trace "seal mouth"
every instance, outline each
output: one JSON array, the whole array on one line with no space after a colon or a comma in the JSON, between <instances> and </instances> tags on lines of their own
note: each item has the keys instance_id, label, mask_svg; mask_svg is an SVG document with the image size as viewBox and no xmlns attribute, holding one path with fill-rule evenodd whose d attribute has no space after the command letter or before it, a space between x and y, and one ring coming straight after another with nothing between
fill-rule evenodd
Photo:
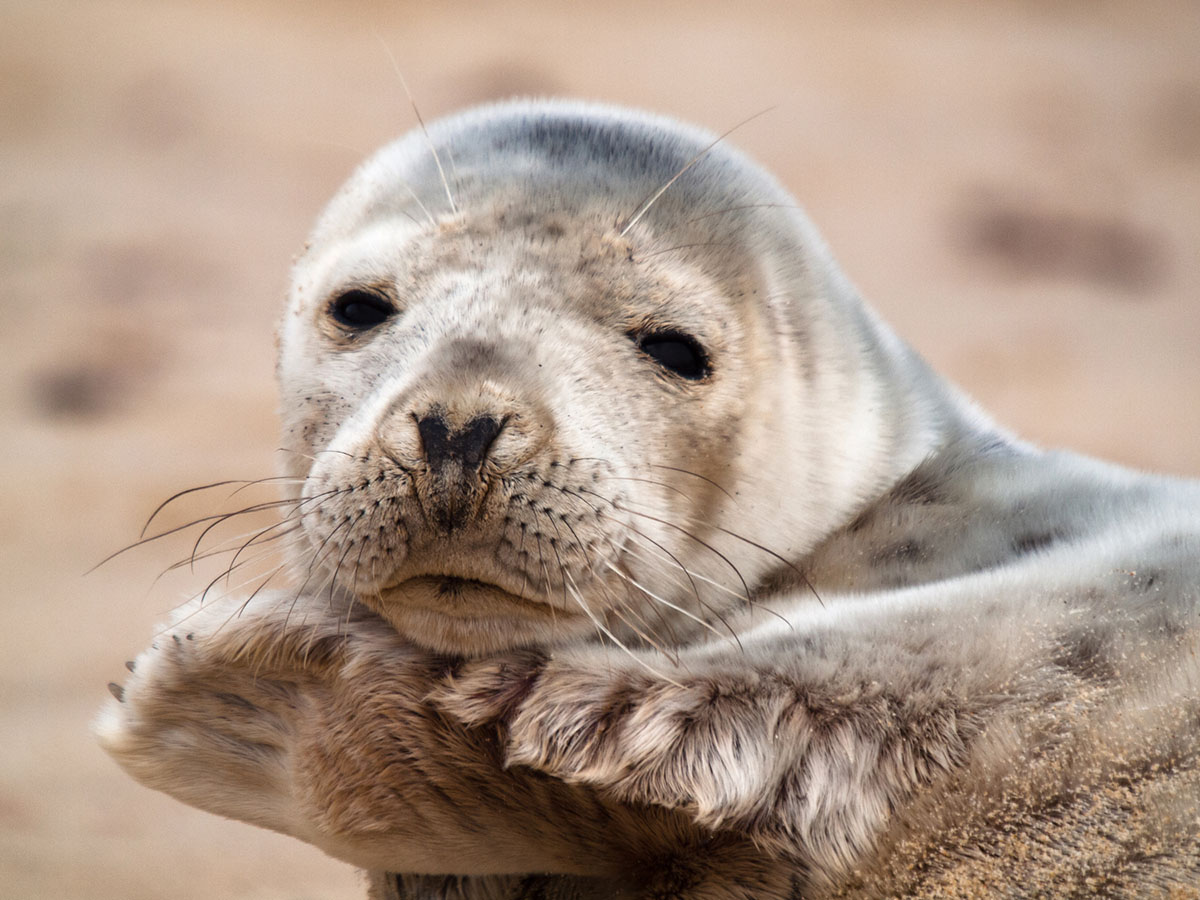
<instances>
[{"instance_id":1,"label":"seal mouth","mask_svg":"<svg viewBox=\"0 0 1200 900\"><path fill-rule=\"evenodd\" d=\"M381 592L363 600L404 636L417 645L441 653L472 657L538 644L557 645L587 632L593 620L574 611L558 608L551 602L531 598L506 589L490 581L463 575L430 574L426 572L401 579Z\"/></svg>"},{"instance_id":2,"label":"seal mouth","mask_svg":"<svg viewBox=\"0 0 1200 900\"><path fill-rule=\"evenodd\" d=\"M439 596L451 602L477 595L481 592L498 592L519 602L530 602L524 598L517 596L495 584L473 578L445 575L431 575L412 577L400 585L419 586L431 589Z\"/></svg>"},{"instance_id":3,"label":"seal mouth","mask_svg":"<svg viewBox=\"0 0 1200 900\"><path fill-rule=\"evenodd\" d=\"M527 616L531 614L552 615L549 605L506 589L494 583L464 576L433 574L427 574L407 578L385 589L384 596L388 601L427 608L438 613L459 618L487 618L502 612Z\"/></svg>"},{"instance_id":4,"label":"seal mouth","mask_svg":"<svg viewBox=\"0 0 1200 900\"><path fill-rule=\"evenodd\" d=\"M440 591L444 593L452 593L463 589L480 587L491 588L498 586L476 579L456 576L418 576L427 581L436 582Z\"/></svg>"}]
</instances>

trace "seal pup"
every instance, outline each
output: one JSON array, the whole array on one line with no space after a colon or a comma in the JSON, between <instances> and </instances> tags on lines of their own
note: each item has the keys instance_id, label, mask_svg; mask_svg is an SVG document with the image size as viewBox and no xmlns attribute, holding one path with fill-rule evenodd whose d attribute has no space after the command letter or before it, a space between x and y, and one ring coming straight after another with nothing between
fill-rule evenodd
<instances>
[{"instance_id":1,"label":"seal pup","mask_svg":"<svg viewBox=\"0 0 1200 900\"><path fill-rule=\"evenodd\" d=\"M520 102L473 110L403 138L363 165L325 211L297 268L280 332L281 401L301 573L324 573L330 590L270 593L188 609L137 665L98 725L102 743L136 777L198 806L292 834L370 870L376 897L690 897L1045 896L1047 892L1194 893L1200 876L1197 664L1200 600L1200 488L1030 446L1005 433L932 372L858 298L795 203L773 179L714 136L646 114L563 102Z\"/></svg>"}]
</instances>

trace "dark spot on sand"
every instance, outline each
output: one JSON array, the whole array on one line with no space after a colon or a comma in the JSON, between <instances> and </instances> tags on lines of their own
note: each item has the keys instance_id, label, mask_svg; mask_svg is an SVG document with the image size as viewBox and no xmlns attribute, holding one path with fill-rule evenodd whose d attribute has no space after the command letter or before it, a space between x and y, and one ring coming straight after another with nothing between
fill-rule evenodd
<instances>
[{"instance_id":1,"label":"dark spot on sand","mask_svg":"<svg viewBox=\"0 0 1200 900\"><path fill-rule=\"evenodd\" d=\"M1166 265L1164 244L1158 235L1141 226L1114 216L1084 214L1070 211L1038 209L1016 201L990 198L974 201L955 217L955 236L963 252L986 259L1019 277L1077 279L1133 294L1148 291L1164 279Z\"/></svg>"},{"instance_id":2,"label":"dark spot on sand","mask_svg":"<svg viewBox=\"0 0 1200 900\"><path fill-rule=\"evenodd\" d=\"M55 419L79 419L96 418L112 411L122 394L120 380L114 371L93 363L79 363L46 370L34 375L29 390L35 408L45 417Z\"/></svg>"}]
</instances>

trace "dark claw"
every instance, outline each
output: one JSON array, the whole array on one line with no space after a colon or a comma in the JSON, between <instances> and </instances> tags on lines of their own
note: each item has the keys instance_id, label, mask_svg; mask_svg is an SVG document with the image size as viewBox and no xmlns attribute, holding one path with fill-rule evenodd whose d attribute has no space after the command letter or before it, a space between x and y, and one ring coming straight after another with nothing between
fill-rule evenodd
<instances>
[{"instance_id":1,"label":"dark claw","mask_svg":"<svg viewBox=\"0 0 1200 900\"><path fill-rule=\"evenodd\" d=\"M136 666L135 661L131 660L125 662L125 666L128 671L132 673L136 671Z\"/></svg>"},{"instance_id":2,"label":"dark claw","mask_svg":"<svg viewBox=\"0 0 1200 900\"><path fill-rule=\"evenodd\" d=\"M122 686L114 682L109 682L107 686L110 692L118 701L123 702L124 691Z\"/></svg>"}]
</instances>

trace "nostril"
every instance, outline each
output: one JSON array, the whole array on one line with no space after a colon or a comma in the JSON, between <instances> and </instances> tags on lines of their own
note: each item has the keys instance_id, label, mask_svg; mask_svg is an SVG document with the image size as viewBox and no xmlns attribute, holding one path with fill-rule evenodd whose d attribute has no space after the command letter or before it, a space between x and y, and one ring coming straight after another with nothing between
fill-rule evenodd
<instances>
[{"instance_id":1,"label":"nostril","mask_svg":"<svg viewBox=\"0 0 1200 900\"><path fill-rule=\"evenodd\" d=\"M436 468L441 466L450 458L449 433L447 422L441 415L435 414L416 418L416 423L426 459L431 466Z\"/></svg>"},{"instance_id":2,"label":"nostril","mask_svg":"<svg viewBox=\"0 0 1200 900\"><path fill-rule=\"evenodd\" d=\"M501 421L489 416L480 416L469 421L466 426L456 437L460 454L465 465L471 468L478 468L486 457L488 451L503 427Z\"/></svg>"},{"instance_id":3,"label":"nostril","mask_svg":"<svg viewBox=\"0 0 1200 900\"><path fill-rule=\"evenodd\" d=\"M438 412L421 417L416 417L416 423L426 459L431 468L440 468L449 462L455 461L468 469L478 469L486 457L489 449L502 429L503 422L490 416L479 416L472 419L460 430L452 433L444 416Z\"/></svg>"}]
</instances>

